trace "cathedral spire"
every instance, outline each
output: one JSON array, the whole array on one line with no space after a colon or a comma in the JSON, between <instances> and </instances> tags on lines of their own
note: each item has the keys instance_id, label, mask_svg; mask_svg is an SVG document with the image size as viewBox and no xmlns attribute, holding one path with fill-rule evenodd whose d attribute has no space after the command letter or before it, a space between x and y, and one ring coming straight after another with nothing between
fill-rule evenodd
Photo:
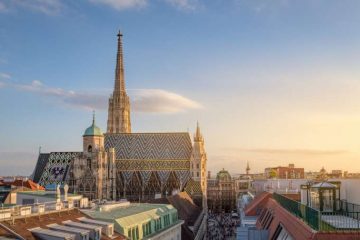
<instances>
[{"instance_id":1,"label":"cathedral spire","mask_svg":"<svg viewBox=\"0 0 360 240\"><path fill-rule=\"evenodd\" d=\"M115 83L114 92L120 92L125 91L124 69L123 57L122 38L122 34L119 29L118 35L117 33L118 41L117 54L117 58L115 74Z\"/></svg>"},{"instance_id":2,"label":"cathedral spire","mask_svg":"<svg viewBox=\"0 0 360 240\"><path fill-rule=\"evenodd\" d=\"M120 31L117 35L118 39L117 58L115 73L115 81L114 90L112 95L109 100L108 116L107 129L107 133L131 133L130 110L130 101L128 95L126 94L124 74L123 54L122 43L122 34Z\"/></svg>"}]
</instances>

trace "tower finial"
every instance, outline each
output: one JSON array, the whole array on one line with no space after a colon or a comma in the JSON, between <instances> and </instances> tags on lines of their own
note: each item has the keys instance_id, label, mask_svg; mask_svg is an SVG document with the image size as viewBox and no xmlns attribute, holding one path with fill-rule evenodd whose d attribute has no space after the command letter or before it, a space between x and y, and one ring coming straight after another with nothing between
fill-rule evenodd
<instances>
[{"instance_id":1,"label":"tower finial","mask_svg":"<svg viewBox=\"0 0 360 240\"><path fill-rule=\"evenodd\" d=\"M93 110L93 119L92 124L95 125L95 110Z\"/></svg>"}]
</instances>

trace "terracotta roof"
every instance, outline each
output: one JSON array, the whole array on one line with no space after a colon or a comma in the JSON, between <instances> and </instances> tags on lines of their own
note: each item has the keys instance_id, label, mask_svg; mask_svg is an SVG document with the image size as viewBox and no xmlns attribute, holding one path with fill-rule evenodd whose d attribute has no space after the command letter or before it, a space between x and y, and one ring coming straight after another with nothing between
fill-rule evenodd
<instances>
[{"instance_id":1,"label":"terracotta roof","mask_svg":"<svg viewBox=\"0 0 360 240\"><path fill-rule=\"evenodd\" d=\"M67 211L59 213L54 213L41 215L40 218L38 216L28 217L26 219L19 219L15 220L15 224L13 225L7 222L2 222L4 225L23 237L28 240L34 240L36 239L28 229L34 228L36 227L47 228L47 225L51 224L56 223L63 226L62 222L67 220L71 220L77 222L78 222L77 218L82 217L89 217L79 211L80 210L75 209L68 212ZM124 236L118 235L118 237L111 239L116 240L121 240L126 239ZM110 238L102 235L102 240L110 240ZM2 233L1 231L0 229L0 233Z\"/></svg>"},{"instance_id":2,"label":"terracotta roof","mask_svg":"<svg viewBox=\"0 0 360 240\"><path fill-rule=\"evenodd\" d=\"M332 233L326 232L322 232L324 233L318 233L314 236L313 240L330 240L328 239L335 240L356 240L360 239L360 233L358 232L330 232Z\"/></svg>"},{"instance_id":3,"label":"terracotta roof","mask_svg":"<svg viewBox=\"0 0 360 240\"><path fill-rule=\"evenodd\" d=\"M45 188L37 184L31 180L28 180L24 181L20 179L16 179L15 181L11 182L4 182L0 180L0 185L6 186L10 186L22 187L26 188L30 190L45 190Z\"/></svg>"},{"instance_id":4,"label":"terracotta roof","mask_svg":"<svg viewBox=\"0 0 360 240\"><path fill-rule=\"evenodd\" d=\"M288 211L284 208L272 198L268 198L262 212L257 221L257 228L261 229L265 229L269 230L269 239L272 239L275 232L279 225L282 225L291 236L295 240L329 240L327 239L336 240L351 240L360 239L360 232L341 231L335 232L318 232L314 230L308 225L299 218L294 215Z\"/></svg>"},{"instance_id":5,"label":"terracotta roof","mask_svg":"<svg viewBox=\"0 0 360 240\"><path fill-rule=\"evenodd\" d=\"M262 209L267 202L267 201L272 195L271 193L267 192L263 192L259 194L255 196L255 197L245 208L245 215L248 216L254 216L259 215Z\"/></svg>"},{"instance_id":6,"label":"terracotta roof","mask_svg":"<svg viewBox=\"0 0 360 240\"><path fill-rule=\"evenodd\" d=\"M267 227L269 231L269 239L271 239L280 223L284 227L289 234L296 240L302 240L313 239L316 232L304 222L289 212L278 204L273 198L268 199L263 211L265 212L269 212L273 217L269 225L269 222L265 223L264 219L270 219L266 218L261 219L261 217L258 219L257 226L263 229ZM268 226L263 225L265 224Z\"/></svg>"},{"instance_id":7,"label":"terracotta roof","mask_svg":"<svg viewBox=\"0 0 360 240\"><path fill-rule=\"evenodd\" d=\"M194 239L194 235L192 231L190 230L189 226L193 226L199 216L201 212L201 208L197 206L187 192L181 192L179 194L165 198L157 199L150 200L151 203L163 203L171 204L177 209L178 213L179 219L186 221L185 222L181 227L182 231L181 232L182 239L191 240L189 239Z\"/></svg>"},{"instance_id":8,"label":"terracotta roof","mask_svg":"<svg viewBox=\"0 0 360 240\"><path fill-rule=\"evenodd\" d=\"M200 214L201 213L201 209L195 204L194 203L190 196L185 192L181 192L181 193L168 197L169 202L178 210L179 218L183 220L187 223L187 225L191 226L193 225Z\"/></svg>"}]
</instances>

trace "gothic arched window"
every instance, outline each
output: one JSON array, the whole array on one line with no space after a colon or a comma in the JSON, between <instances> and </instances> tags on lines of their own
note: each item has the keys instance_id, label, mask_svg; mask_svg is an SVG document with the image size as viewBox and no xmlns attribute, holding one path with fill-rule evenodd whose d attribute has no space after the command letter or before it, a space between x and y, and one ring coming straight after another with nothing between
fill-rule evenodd
<instances>
[{"instance_id":1,"label":"gothic arched window","mask_svg":"<svg viewBox=\"0 0 360 240\"><path fill-rule=\"evenodd\" d=\"M91 161L91 160L89 157L87 160L87 166L90 170L91 168L91 164L92 166Z\"/></svg>"},{"instance_id":2,"label":"gothic arched window","mask_svg":"<svg viewBox=\"0 0 360 240\"><path fill-rule=\"evenodd\" d=\"M92 146L90 144L88 147L88 152L92 152Z\"/></svg>"}]
</instances>

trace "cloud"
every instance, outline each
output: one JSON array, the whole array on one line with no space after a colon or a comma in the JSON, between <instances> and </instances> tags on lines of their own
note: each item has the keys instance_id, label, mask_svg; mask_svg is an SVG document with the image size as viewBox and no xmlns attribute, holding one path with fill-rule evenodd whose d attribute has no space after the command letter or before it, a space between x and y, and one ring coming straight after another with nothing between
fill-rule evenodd
<instances>
[{"instance_id":1,"label":"cloud","mask_svg":"<svg viewBox=\"0 0 360 240\"><path fill-rule=\"evenodd\" d=\"M164 1L179 9L184 10L195 10L198 6L198 0L166 0Z\"/></svg>"},{"instance_id":2,"label":"cloud","mask_svg":"<svg viewBox=\"0 0 360 240\"><path fill-rule=\"evenodd\" d=\"M0 3L0 12L4 12L7 11L7 8L5 4L1 2Z\"/></svg>"},{"instance_id":3,"label":"cloud","mask_svg":"<svg viewBox=\"0 0 360 240\"><path fill-rule=\"evenodd\" d=\"M60 0L13 0L11 1L5 5L5 3L0 3L0 12L3 11L7 11L11 9L15 9L20 8L27 9L35 12L39 12L48 15L58 15L64 7Z\"/></svg>"},{"instance_id":4,"label":"cloud","mask_svg":"<svg viewBox=\"0 0 360 240\"><path fill-rule=\"evenodd\" d=\"M178 94L169 91L158 89L134 89L129 91L132 101L131 103L133 111L138 112L155 113L175 113L182 112L193 109L197 109L202 107L199 103ZM85 92L79 92L46 86L40 80L35 80L28 84L18 84L8 83L0 82L0 87L7 87L15 89L19 91L31 92L40 95L51 98L64 105L78 108L89 109L106 110L108 102L108 94L93 93Z\"/></svg>"},{"instance_id":5,"label":"cloud","mask_svg":"<svg viewBox=\"0 0 360 240\"><path fill-rule=\"evenodd\" d=\"M133 110L140 112L154 112L173 113L182 112L189 109L197 109L203 107L198 103L178 94L171 92L159 89L137 89L129 92L133 93Z\"/></svg>"},{"instance_id":6,"label":"cloud","mask_svg":"<svg viewBox=\"0 0 360 240\"><path fill-rule=\"evenodd\" d=\"M0 72L0 79L9 79L12 77L10 75L6 73Z\"/></svg>"},{"instance_id":7,"label":"cloud","mask_svg":"<svg viewBox=\"0 0 360 240\"><path fill-rule=\"evenodd\" d=\"M238 149L232 149L230 150L235 150L245 152L259 153L270 154L282 154L301 155L338 155L348 153L348 151L344 150L330 150L310 149L282 149L262 148L256 148L244 149L240 148Z\"/></svg>"},{"instance_id":8,"label":"cloud","mask_svg":"<svg viewBox=\"0 0 360 240\"><path fill-rule=\"evenodd\" d=\"M147 5L147 0L88 0L93 3L103 4L108 6L117 10L121 10L133 8L139 8L143 7Z\"/></svg>"},{"instance_id":9,"label":"cloud","mask_svg":"<svg viewBox=\"0 0 360 240\"><path fill-rule=\"evenodd\" d=\"M268 11L273 12L274 10L288 6L289 2L289 0L274 0L270 1L266 0L233 0L234 7L238 9L249 9L253 11L257 14Z\"/></svg>"},{"instance_id":10,"label":"cloud","mask_svg":"<svg viewBox=\"0 0 360 240\"><path fill-rule=\"evenodd\" d=\"M31 92L47 97L51 97L59 102L69 106L87 109L105 109L107 100L105 95L98 94L94 94L83 92L77 92L69 90L65 90L61 88L55 88L44 85L41 81L37 80L33 80L30 84L8 84L8 86L20 91Z\"/></svg>"}]
</instances>

